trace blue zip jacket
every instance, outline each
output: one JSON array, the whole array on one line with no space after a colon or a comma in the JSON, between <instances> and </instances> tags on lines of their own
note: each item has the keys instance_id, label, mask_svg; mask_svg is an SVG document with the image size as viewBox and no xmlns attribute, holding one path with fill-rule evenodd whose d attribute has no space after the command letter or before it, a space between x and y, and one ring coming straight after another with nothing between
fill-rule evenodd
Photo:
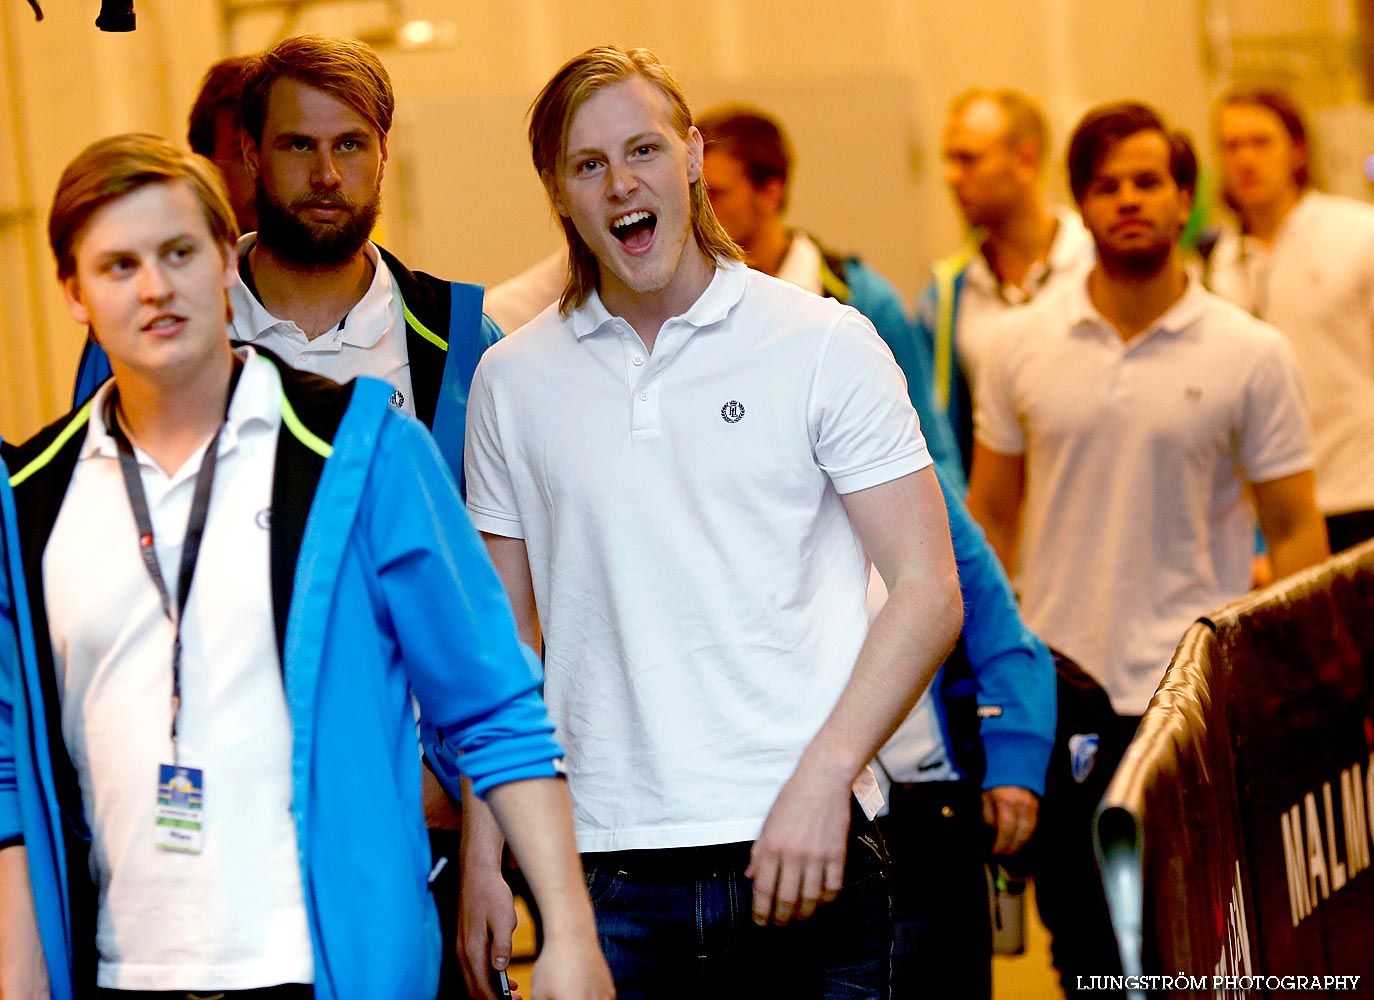
<instances>
[{"instance_id":1,"label":"blue zip jacket","mask_svg":"<svg viewBox=\"0 0 1374 1000\"><path fill-rule=\"evenodd\" d=\"M453 478L424 428L389 406L390 387L367 378L343 387L279 366L283 382L283 416L273 489L271 548L273 608L292 729L292 810L315 960L315 995L323 1000L408 1000L436 993L440 958L437 914L426 884L431 852L421 810L411 691L421 705L424 752L456 796L458 771L470 776L479 795L504 782L555 775L559 751L538 693L539 665L517 641L503 590L462 508ZM94 888L86 875L89 838L75 773L63 744L42 593L41 558L83 441L88 409L82 409L2 457L13 475L0 482L5 570L0 596L0 844L25 843L40 933L56 999L88 995L94 980Z\"/></svg>"}]
</instances>

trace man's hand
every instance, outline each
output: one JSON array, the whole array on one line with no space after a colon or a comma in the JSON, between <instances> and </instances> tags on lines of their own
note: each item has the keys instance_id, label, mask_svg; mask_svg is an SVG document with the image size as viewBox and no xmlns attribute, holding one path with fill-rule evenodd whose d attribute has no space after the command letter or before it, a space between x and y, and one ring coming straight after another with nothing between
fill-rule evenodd
<instances>
[{"instance_id":1,"label":"man's hand","mask_svg":"<svg viewBox=\"0 0 1374 1000\"><path fill-rule=\"evenodd\" d=\"M530 992L531 1000L614 1000L615 990L609 971L596 938L593 934L585 940L570 940L557 936L546 936L542 951L534 967Z\"/></svg>"},{"instance_id":2,"label":"man's hand","mask_svg":"<svg viewBox=\"0 0 1374 1000\"><path fill-rule=\"evenodd\" d=\"M810 917L819 903L833 901L842 887L849 826L852 776L822 772L804 759L794 774L782 788L751 851L751 861L745 875L754 880L753 914L756 925L782 924Z\"/></svg>"},{"instance_id":3,"label":"man's hand","mask_svg":"<svg viewBox=\"0 0 1374 1000\"><path fill-rule=\"evenodd\" d=\"M1039 799L1027 789L1014 786L998 786L983 791L982 796L983 821L995 830L996 836L991 852L996 855L1011 855L1024 845L1034 831L1038 817Z\"/></svg>"},{"instance_id":4,"label":"man's hand","mask_svg":"<svg viewBox=\"0 0 1374 1000\"><path fill-rule=\"evenodd\" d=\"M498 1000L490 984L490 971L508 968L512 950L512 937L516 924L512 893L499 873L489 869L470 872L464 865L460 872L461 881L458 940L460 961L469 994L482 1000Z\"/></svg>"}]
</instances>

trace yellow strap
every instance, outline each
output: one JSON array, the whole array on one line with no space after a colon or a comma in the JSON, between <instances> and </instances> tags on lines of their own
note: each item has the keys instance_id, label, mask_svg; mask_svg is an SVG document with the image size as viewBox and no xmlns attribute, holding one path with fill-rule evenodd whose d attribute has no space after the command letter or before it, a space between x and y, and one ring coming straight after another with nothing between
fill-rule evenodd
<instances>
[{"instance_id":1,"label":"yellow strap","mask_svg":"<svg viewBox=\"0 0 1374 1000\"><path fill-rule=\"evenodd\" d=\"M403 314L406 321L425 339L444 351L448 351L448 343L443 339L431 331L415 317L402 297Z\"/></svg>"},{"instance_id":2,"label":"yellow strap","mask_svg":"<svg viewBox=\"0 0 1374 1000\"><path fill-rule=\"evenodd\" d=\"M954 286L959 273L965 269L977 250L976 245L969 243L953 254L937 262L934 267L937 312L935 334L932 393L937 408L948 410L953 371L954 335Z\"/></svg>"},{"instance_id":3,"label":"yellow strap","mask_svg":"<svg viewBox=\"0 0 1374 1000\"><path fill-rule=\"evenodd\" d=\"M11 476L9 481L11 488L16 488L51 462L66 443L86 424L89 419L92 401L88 400L48 447L31 462L18 472Z\"/></svg>"}]
</instances>

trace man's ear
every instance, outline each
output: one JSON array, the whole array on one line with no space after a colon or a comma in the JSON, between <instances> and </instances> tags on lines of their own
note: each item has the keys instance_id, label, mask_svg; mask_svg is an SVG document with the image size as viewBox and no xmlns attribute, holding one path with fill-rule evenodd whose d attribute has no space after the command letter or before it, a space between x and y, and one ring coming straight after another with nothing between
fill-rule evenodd
<instances>
[{"instance_id":1,"label":"man's ear","mask_svg":"<svg viewBox=\"0 0 1374 1000\"><path fill-rule=\"evenodd\" d=\"M240 131L242 155L250 176L256 185L259 174L259 152L258 145L244 129Z\"/></svg>"},{"instance_id":2,"label":"man's ear","mask_svg":"<svg viewBox=\"0 0 1374 1000\"><path fill-rule=\"evenodd\" d=\"M379 183L383 177L388 158L388 135L382 134L379 139L380 159L378 176Z\"/></svg>"},{"instance_id":3,"label":"man's ear","mask_svg":"<svg viewBox=\"0 0 1374 1000\"><path fill-rule=\"evenodd\" d=\"M755 189L768 207L776 215L781 216L787 193L786 183L783 179L775 177L769 179L762 185Z\"/></svg>"},{"instance_id":4,"label":"man's ear","mask_svg":"<svg viewBox=\"0 0 1374 1000\"><path fill-rule=\"evenodd\" d=\"M557 181L549 171L541 171L539 176L552 205L559 216L564 217L569 217L570 213L561 192Z\"/></svg>"},{"instance_id":5,"label":"man's ear","mask_svg":"<svg viewBox=\"0 0 1374 1000\"><path fill-rule=\"evenodd\" d=\"M1179 188L1180 226L1186 228L1188 222L1191 216L1194 202L1195 192L1193 188Z\"/></svg>"},{"instance_id":6,"label":"man's ear","mask_svg":"<svg viewBox=\"0 0 1374 1000\"><path fill-rule=\"evenodd\" d=\"M79 324L89 326L90 320L90 314L81 297L78 279L74 274L62 280L61 286L65 303L74 320Z\"/></svg>"},{"instance_id":7,"label":"man's ear","mask_svg":"<svg viewBox=\"0 0 1374 1000\"><path fill-rule=\"evenodd\" d=\"M1033 140L1029 138L1023 138L1013 144L1011 151L1014 161L1021 175L1033 183L1038 179L1042 166L1042 151L1039 145Z\"/></svg>"},{"instance_id":8,"label":"man's ear","mask_svg":"<svg viewBox=\"0 0 1374 1000\"><path fill-rule=\"evenodd\" d=\"M687 176L689 184L694 183L701 178L703 169L704 155L704 139L696 126L690 126L686 140L688 154L687 169Z\"/></svg>"}]
</instances>

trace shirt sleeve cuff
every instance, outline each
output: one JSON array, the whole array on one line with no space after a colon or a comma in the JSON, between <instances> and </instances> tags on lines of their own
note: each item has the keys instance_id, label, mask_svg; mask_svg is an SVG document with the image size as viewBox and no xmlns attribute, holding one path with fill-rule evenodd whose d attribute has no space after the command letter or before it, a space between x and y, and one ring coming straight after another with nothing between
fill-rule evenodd
<instances>
[{"instance_id":1,"label":"shirt sleeve cuff","mask_svg":"<svg viewBox=\"0 0 1374 1000\"><path fill-rule=\"evenodd\" d=\"M511 538L521 539L525 537L519 518L496 511L480 507L469 501L467 505L467 511L474 526L481 532Z\"/></svg>"},{"instance_id":2,"label":"shirt sleeve cuff","mask_svg":"<svg viewBox=\"0 0 1374 1000\"><path fill-rule=\"evenodd\" d=\"M923 442L895 456L886 458L875 464L837 474L831 474L831 480L838 494L845 495L887 483L930 466L933 462L928 450Z\"/></svg>"}]
</instances>

